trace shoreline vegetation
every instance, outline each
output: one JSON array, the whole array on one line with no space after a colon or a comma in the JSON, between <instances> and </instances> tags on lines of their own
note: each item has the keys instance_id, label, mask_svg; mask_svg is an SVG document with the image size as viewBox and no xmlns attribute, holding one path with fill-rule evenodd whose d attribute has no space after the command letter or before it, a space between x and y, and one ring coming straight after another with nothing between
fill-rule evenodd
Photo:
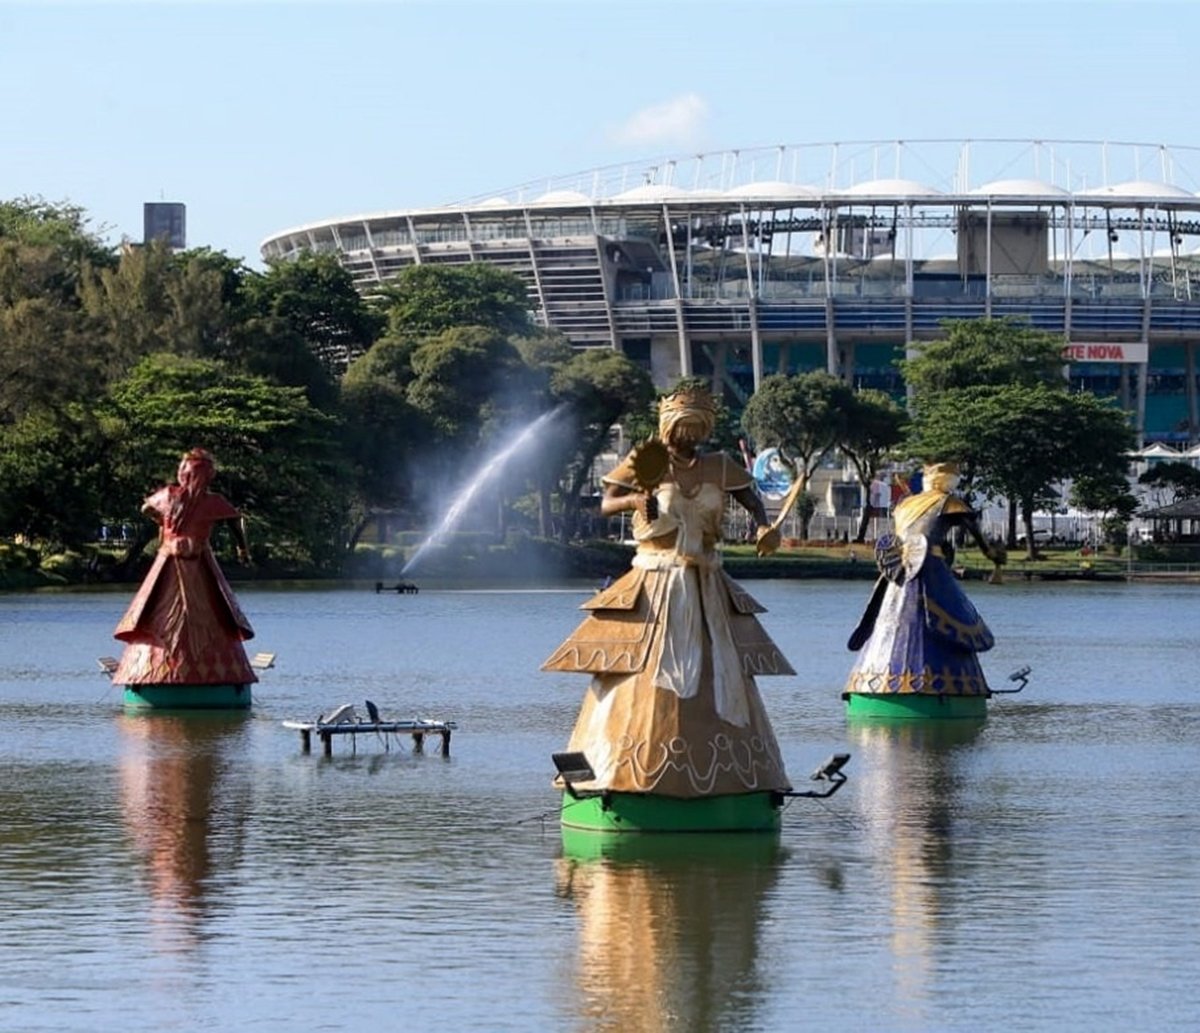
<instances>
[{"instance_id":1,"label":"shoreline vegetation","mask_svg":"<svg viewBox=\"0 0 1200 1033\"><path fill-rule=\"evenodd\" d=\"M429 548L411 571L404 569L416 546L359 545L341 569L334 573L295 569L264 559L244 568L222 553L218 557L229 579L236 582L379 582L388 588L401 582L530 584L559 580L595 581L598 585L629 570L633 546L608 539L569 544L519 535L501 543L491 535L460 534ZM117 550L99 546L89 555L71 553L40 557L32 548L0 542L0 590L139 584L153 557L153 548L148 548L133 562L122 565ZM774 555L759 559L752 545L726 544L723 550L725 568L734 579L874 579L877 575L872 543L800 542L791 539ZM1002 570L1002 581L1149 580L1200 581L1200 564L1150 564L1109 552L1096 554L1074 549L1045 548L1040 559L1013 558ZM965 549L959 555L954 569L962 579L987 580L994 568L977 550Z\"/></svg>"}]
</instances>

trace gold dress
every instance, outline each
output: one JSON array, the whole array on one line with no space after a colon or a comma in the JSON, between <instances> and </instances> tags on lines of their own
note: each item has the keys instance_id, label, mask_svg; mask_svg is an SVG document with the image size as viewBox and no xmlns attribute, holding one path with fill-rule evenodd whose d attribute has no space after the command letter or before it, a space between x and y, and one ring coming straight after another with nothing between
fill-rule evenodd
<instances>
[{"instance_id":1,"label":"gold dress","mask_svg":"<svg viewBox=\"0 0 1200 1033\"><path fill-rule=\"evenodd\" d=\"M754 680L756 676L796 673L754 616L765 609L723 572L718 546L727 493L750 486L750 475L721 452L701 456L686 491L668 475L655 492L660 515L650 523L635 514L633 527L638 546L631 570L582 606L590 614L544 664L542 670L591 673L593 677L567 749L585 753L597 777L577 787L688 798L790 789L778 745ZM606 477L604 482L638 490L628 460Z\"/></svg>"}]
</instances>

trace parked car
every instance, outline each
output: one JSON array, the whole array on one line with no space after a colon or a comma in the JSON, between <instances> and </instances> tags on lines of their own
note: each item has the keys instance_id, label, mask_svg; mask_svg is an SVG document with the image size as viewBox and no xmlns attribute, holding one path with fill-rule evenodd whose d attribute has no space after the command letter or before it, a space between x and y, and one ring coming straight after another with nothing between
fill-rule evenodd
<instances>
[{"instance_id":1,"label":"parked car","mask_svg":"<svg viewBox=\"0 0 1200 1033\"><path fill-rule=\"evenodd\" d=\"M1039 546L1053 544L1061 544L1063 540L1060 536L1054 534L1048 529L1035 528L1033 532L1035 546ZM1017 543L1022 546L1026 545L1027 537L1026 532L1022 530L1017 534L1016 539Z\"/></svg>"}]
</instances>

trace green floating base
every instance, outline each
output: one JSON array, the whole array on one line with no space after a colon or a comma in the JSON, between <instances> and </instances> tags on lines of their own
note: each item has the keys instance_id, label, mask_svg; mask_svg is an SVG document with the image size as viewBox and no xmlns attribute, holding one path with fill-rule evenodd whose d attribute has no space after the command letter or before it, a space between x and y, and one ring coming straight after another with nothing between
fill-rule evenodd
<instances>
[{"instance_id":1,"label":"green floating base","mask_svg":"<svg viewBox=\"0 0 1200 1033\"><path fill-rule=\"evenodd\" d=\"M682 833L777 832L780 827L780 797L770 792L763 792L684 799L651 794L623 793L617 792L574 798L564 792L561 814L563 828L608 833Z\"/></svg>"},{"instance_id":2,"label":"green floating base","mask_svg":"<svg viewBox=\"0 0 1200 1033\"><path fill-rule=\"evenodd\" d=\"M842 696L847 702L847 716L856 718L961 719L986 717L988 695L950 696L910 693L874 694L862 693L846 693Z\"/></svg>"},{"instance_id":3,"label":"green floating base","mask_svg":"<svg viewBox=\"0 0 1200 1033\"><path fill-rule=\"evenodd\" d=\"M642 865L651 864L663 871L682 867L694 873L698 859L707 867L720 867L741 870L748 866L769 865L779 861L783 849L780 835L767 833L749 834L744 832L724 833L654 834L619 834L591 829L578 829L562 826L562 857L579 862L607 861Z\"/></svg>"},{"instance_id":4,"label":"green floating base","mask_svg":"<svg viewBox=\"0 0 1200 1033\"><path fill-rule=\"evenodd\" d=\"M172 709L232 710L250 708L252 701L251 685L125 685L123 703L127 709L142 710Z\"/></svg>"}]
</instances>

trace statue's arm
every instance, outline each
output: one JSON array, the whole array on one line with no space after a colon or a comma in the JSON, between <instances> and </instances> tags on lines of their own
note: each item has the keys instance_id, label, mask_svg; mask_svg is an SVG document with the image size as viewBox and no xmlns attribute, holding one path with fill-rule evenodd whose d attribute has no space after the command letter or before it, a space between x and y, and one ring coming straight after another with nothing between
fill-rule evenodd
<instances>
[{"instance_id":1,"label":"statue's arm","mask_svg":"<svg viewBox=\"0 0 1200 1033\"><path fill-rule=\"evenodd\" d=\"M770 525L762 499L752 485L731 490L729 494L750 513L755 525L756 552L760 556L766 556L776 552L781 543L781 535L778 529Z\"/></svg>"},{"instance_id":2,"label":"statue's arm","mask_svg":"<svg viewBox=\"0 0 1200 1033\"><path fill-rule=\"evenodd\" d=\"M249 564L250 560L248 541L244 519L239 516L227 518L226 522L233 537L239 561L243 564Z\"/></svg>"},{"instance_id":3,"label":"statue's arm","mask_svg":"<svg viewBox=\"0 0 1200 1033\"><path fill-rule=\"evenodd\" d=\"M962 519L961 525L964 529L978 545L986 559L994 561L990 544L982 533L978 520L974 513L969 513Z\"/></svg>"}]
</instances>

